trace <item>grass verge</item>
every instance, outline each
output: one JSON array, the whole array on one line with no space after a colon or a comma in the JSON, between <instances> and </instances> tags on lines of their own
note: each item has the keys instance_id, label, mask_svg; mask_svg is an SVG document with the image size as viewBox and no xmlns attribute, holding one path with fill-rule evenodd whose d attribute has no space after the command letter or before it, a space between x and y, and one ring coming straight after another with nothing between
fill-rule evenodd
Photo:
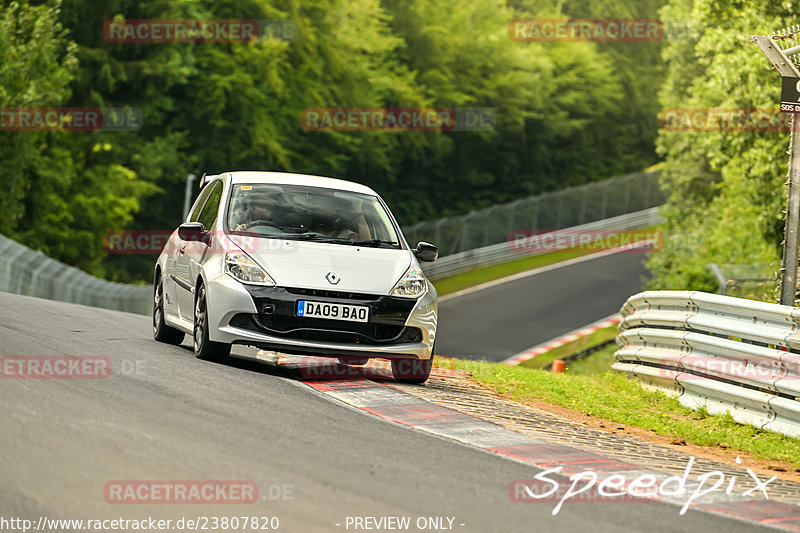
<instances>
[{"instance_id":1,"label":"grass verge","mask_svg":"<svg viewBox=\"0 0 800 533\"><path fill-rule=\"evenodd\" d=\"M579 413L649 430L661 435L683 439L688 443L704 446L721 447L747 452L759 459L786 461L800 468L800 440L736 423L729 415L721 416L708 415L704 410L693 411L681 405L678 400L663 393L644 389L637 382L617 373L609 372L598 375L572 375L568 373L554 374L538 370L486 362L437 357L436 363L440 367L470 371L475 380L494 391L518 401L527 399L544 401L551 404L567 408Z\"/></svg>"},{"instance_id":2,"label":"grass verge","mask_svg":"<svg viewBox=\"0 0 800 533\"><path fill-rule=\"evenodd\" d=\"M526 257L506 263L480 268L438 280L433 282L439 297L459 291L470 287L512 275L598 252L604 249L591 245L587 245ZM604 234L605 238L613 235L639 237L635 240L641 240L643 235L650 236L656 231L657 227L643 229Z\"/></svg>"},{"instance_id":3,"label":"grass verge","mask_svg":"<svg viewBox=\"0 0 800 533\"><path fill-rule=\"evenodd\" d=\"M615 338L618 334L618 329L616 324L607 328L601 329L594 332L587 336L580 338L551 350L538 356L523 362L520 366L533 369L541 369L553 362L555 360L564 358L608 340ZM571 372L572 367L584 361L579 361L572 364L568 363Z\"/></svg>"},{"instance_id":4,"label":"grass verge","mask_svg":"<svg viewBox=\"0 0 800 533\"><path fill-rule=\"evenodd\" d=\"M614 354L618 347L615 343L611 345L601 349L584 359L572 362L568 362L566 370L570 375L595 375L602 374L609 371L614 361Z\"/></svg>"}]
</instances>

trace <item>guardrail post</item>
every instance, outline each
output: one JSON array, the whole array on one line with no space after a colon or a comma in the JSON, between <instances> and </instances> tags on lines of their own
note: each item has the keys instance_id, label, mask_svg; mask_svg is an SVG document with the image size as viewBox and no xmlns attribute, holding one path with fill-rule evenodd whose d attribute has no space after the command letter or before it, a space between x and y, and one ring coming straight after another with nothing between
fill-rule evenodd
<instances>
[{"instance_id":1,"label":"guardrail post","mask_svg":"<svg viewBox=\"0 0 800 533\"><path fill-rule=\"evenodd\" d=\"M625 196L624 194L625 202L625 206L624 211L629 213L630 195L631 180L627 179L625 183Z\"/></svg>"},{"instance_id":2,"label":"guardrail post","mask_svg":"<svg viewBox=\"0 0 800 533\"><path fill-rule=\"evenodd\" d=\"M564 193L562 192L557 193L558 199L558 206L557 210L556 221L553 229L562 229L562 218L564 199Z\"/></svg>"},{"instance_id":3,"label":"guardrail post","mask_svg":"<svg viewBox=\"0 0 800 533\"><path fill-rule=\"evenodd\" d=\"M719 266L712 262L709 266L718 281L721 295L726 295L727 289L727 279L723 274Z\"/></svg>"},{"instance_id":4,"label":"guardrail post","mask_svg":"<svg viewBox=\"0 0 800 533\"><path fill-rule=\"evenodd\" d=\"M435 224L435 239L434 243L436 246L443 247L443 243L441 239L441 226L449 219L445 218ZM413 243L412 246L416 246L416 243Z\"/></svg>"},{"instance_id":5,"label":"guardrail post","mask_svg":"<svg viewBox=\"0 0 800 533\"><path fill-rule=\"evenodd\" d=\"M531 221L531 230L538 230L539 216L541 201L539 198L536 198L535 203L535 209L534 214Z\"/></svg>"},{"instance_id":6,"label":"guardrail post","mask_svg":"<svg viewBox=\"0 0 800 533\"><path fill-rule=\"evenodd\" d=\"M580 212L579 216L578 225L584 224L586 221L586 210L588 198L588 194L589 188L591 184L587 184L582 192Z\"/></svg>"}]
</instances>

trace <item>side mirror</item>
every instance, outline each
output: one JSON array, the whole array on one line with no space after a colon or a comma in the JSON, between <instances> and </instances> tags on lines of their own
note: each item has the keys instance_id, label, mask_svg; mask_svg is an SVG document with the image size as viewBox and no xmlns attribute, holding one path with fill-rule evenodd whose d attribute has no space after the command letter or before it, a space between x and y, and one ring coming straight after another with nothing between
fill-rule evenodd
<instances>
[{"instance_id":1,"label":"side mirror","mask_svg":"<svg viewBox=\"0 0 800 533\"><path fill-rule=\"evenodd\" d=\"M423 242L419 242L416 248L413 252L416 257L419 261L426 262L431 262L435 261L438 257L438 251L437 247L429 243Z\"/></svg>"},{"instance_id":2,"label":"side mirror","mask_svg":"<svg viewBox=\"0 0 800 533\"><path fill-rule=\"evenodd\" d=\"M178 233L179 238L184 241L204 241L206 234L202 223L198 222L188 222L179 226Z\"/></svg>"}]
</instances>

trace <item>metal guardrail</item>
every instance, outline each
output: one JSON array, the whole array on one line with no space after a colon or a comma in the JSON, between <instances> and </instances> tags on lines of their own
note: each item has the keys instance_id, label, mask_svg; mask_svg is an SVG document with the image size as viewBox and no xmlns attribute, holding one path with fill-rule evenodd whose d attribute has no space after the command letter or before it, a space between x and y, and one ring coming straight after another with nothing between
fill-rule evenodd
<instances>
[{"instance_id":1,"label":"metal guardrail","mask_svg":"<svg viewBox=\"0 0 800 533\"><path fill-rule=\"evenodd\" d=\"M677 396L681 404L694 409L704 407L712 414L730 413L734 420L797 438L800 434L800 308L692 291L650 291L631 296L622 308L618 349L612 369L637 377L643 384Z\"/></svg>"},{"instance_id":2,"label":"metal guardrail","mask_svg":"<svg viewBox=\"0 0 800 533\"><path fill-rule=\"evenodd\" d=\"M7 237L0 235L0 291L123 311L141 314L150 314L152 305L152 286L132 285L102 280L74 267L68 266L49 257L40 251L35 251Z\"/></svg>"},{"instance_id":3,"label":"metal guardrail","mask_svg":"<svg viewBox=\"0 0 800 533\"><path fill-rule=\"evenodd\" d=\"M508 239L504 242L439 258L436 262L423 264L422 268L429 279L436 280L480 267L489 266L555 251L544 247L521 252L513 247L512 243ZM550 234L598 231L620 231L633 230L650 227L663 222L663 218L658 214L658 207L648 209L561 230ZM546 234L538 236L540 240L544 240Z\"/></svg>"},{"instance_id":4,"label":"metal guardrail","mask_svg":"<svg viewBox=\"0 0 800 533\"><path fill-rule=\"evenodd\" d=\"M422 240L438 245L440 256L448 256L505 242L509 239L512 232L530 230L548 232L582 225L659 206L666 202L666 195L659 185L660 169L648 172L640 172L523 198L511 202L495 205L458 216L447 217L403 227L403 232L408 241L413 245Z\"/></svg>"}]
</instances>

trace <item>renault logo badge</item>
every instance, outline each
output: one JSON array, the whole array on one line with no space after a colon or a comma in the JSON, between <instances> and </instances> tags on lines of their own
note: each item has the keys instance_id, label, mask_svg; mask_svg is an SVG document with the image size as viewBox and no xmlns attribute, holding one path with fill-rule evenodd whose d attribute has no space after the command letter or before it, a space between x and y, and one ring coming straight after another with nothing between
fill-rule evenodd
<instances>
[{"instance_id":1,"label":"renault logo badge","mask_svg":"<svg viewBox=\"0 0 800 533\"><path fill-rule=\"evenodd\" d=\"M340 281L340 277L336 274L333 272L329 272L325 277L331 284L336 285Z\"/></svg>"}]
</instances>

